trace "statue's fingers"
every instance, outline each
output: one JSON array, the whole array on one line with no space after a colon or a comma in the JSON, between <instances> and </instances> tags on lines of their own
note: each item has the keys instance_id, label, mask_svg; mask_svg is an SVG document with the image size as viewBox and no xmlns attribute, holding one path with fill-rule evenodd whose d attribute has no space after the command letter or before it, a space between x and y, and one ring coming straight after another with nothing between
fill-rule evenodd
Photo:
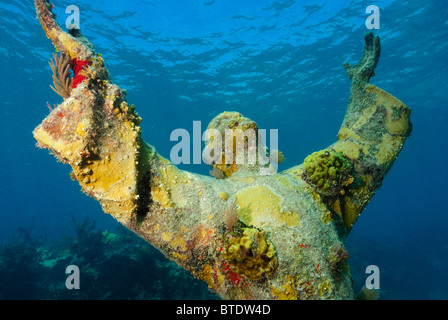
<instances>
[{"instance_id":1,"label":"statue's fingers","mask_svg":"<svg viewBox=\"0 0 448 320\"><path fill-rule=\"evenodd\" d=\"M58 23L55 20L55 14L51 11L52 5L46 0L35 0L34 2L38 18L47 36L59 50L70 55L71 59L77 58L79 60L87 60L94 53L77 38L62 30Z\"/></svg>"}]
</instances>

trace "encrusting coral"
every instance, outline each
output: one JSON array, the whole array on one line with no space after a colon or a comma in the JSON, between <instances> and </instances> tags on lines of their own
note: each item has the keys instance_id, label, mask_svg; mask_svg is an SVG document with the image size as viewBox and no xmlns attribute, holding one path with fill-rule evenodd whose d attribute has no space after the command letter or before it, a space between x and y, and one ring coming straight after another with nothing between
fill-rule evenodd
<instances>
[{"instance_id":1,"label":"encrusting coral","mask_svg":"<svg viewBox=\"0 0 448 320\"><path fill-rule=\"evenodd\" d=\"M209 128L221 133L230 129L241 142L230 147L228 139L220 140L210 139L205 143L221 156L228 155L228 162L211 162L213 177L204 176L181 170L157 153L156 149L141 138L141 119L133 105L127 103L124 91L112 82L102 58L80 31L65 33L56 22L49 3L44 0L34 0L37 14L45 32L56 48L71 58L74 76L71 94L47 116L33 133L40 147L48 148L58 159L72 167L71 177L78 182L85 193L98 201L105 212L160 250L165 256L207 283L210 289L224 299L354 299L353 284L348 267L342 262L346 256L341 245L357 219L376 191L401 150L411 130L410 109L395 97L368 83L379 59L380 41L370 33L366 35L364 52L359 64L345 67L351 81L349 105L335 143L307 159L303 165L296 165L282 172L274 170L277 161L259 162L260 158L275 155L281 160L277 151L270 152L262 143L253 145L244 132L255 134L259 129L255 122L236 112L224 112L211 121ZM229 230L225 226L224 212L230 207L239 216L229 216ZM258 158L251 162L249 151L255 151Z\"/></svg>"},{"instance_id":2,"label":"encrusting coral","mask_svg":"<svg viewBox=\"0 0 448 320\"><path fill-rule=\"evenodd\" d=\"M224 251L223 256L229 263L233 271L238 274L243 275L252 280L258 279L263 275L272 273L277 265L276 251L272 243L267 237L266 231L260 231L254 228L242 228L240 231L241 235L231 237Z\"/></svg>"},{"instance_id":3,"label":"encrusting coral","mask_svg":"<svg viewBox=\"0 0 448 320\"><path fill-rule=\"evenodd\" d=\"M333 273L340 272L343 267L343 265L349 257L349 255L342 242L339 241L335 243L330 247L327 260L330 265L330 269Z\"/></svg>"},{"instance_id":4,"label":"encrusting coral","mask_svg":"<svg viewBox=\"0 0 448 320\"><path fill-rule=\"evenodd\" d=\"M353 180L351 173L351 165L341 152L339 153L332 150L320 150L322 151L315 152L305 158L303 165L304 171L303 176L304 180L308 181L316 190L318 193L329 196L343 194L345 193L344 188L351 184Z\"/></svg>"}]
</instances>

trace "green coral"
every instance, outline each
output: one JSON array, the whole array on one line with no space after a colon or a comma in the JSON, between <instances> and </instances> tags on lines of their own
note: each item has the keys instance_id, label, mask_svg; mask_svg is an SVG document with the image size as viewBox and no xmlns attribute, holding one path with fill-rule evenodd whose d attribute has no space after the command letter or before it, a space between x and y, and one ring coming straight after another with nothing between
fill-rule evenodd
<instances>
[{"instance_id":1,"label":"green coral","mask_svg":"<svg viewBox=\"0 0 448 320\"><path fill-rule=\"evenodd\" d=\"M245 223L245 224L249 224L252 218L252 211L250 208L250 204L246 207L241 207L238 211L239 216L241 221Z\"/></svg>"},{"instance_id":2,"label":"green coral","mask_svg":"<svg viewBox=\"0 0 448 320\"><path fill-rule=\"evenodd\" d=\"M332 284L329 280L325 280L320 283L319 283L318 287L319 291L319 295L321 298L325 295L324 294L330 293L332 289Z\"/></svg>"},{"instance_id":3,"label":"green coral","mask_svg":"<svg viewBox=\"0 0 448 320\"><path fill-rule=\"evenodd\" d=\"M329 196L333 196L345 193L344 188L350 184L354 179L351 175L352 167L349 161L344 156L342 153L331 150L321 150L314 153L305 158L303 165L304 171L303 178L315 188L318 193Z\"/></svg>"},{"instance_id":4,"label":"green coral","mask_svg":"<svg viewBox=\"0 0 448 320\"><path fill-rule=\"evenodd\" d=\"M276 252L271 241L267 239L267 235L266 231L260 231L255 228L242 228L240 236L236 237L231 237L223 253L224 257L229 263L233 272L245 276L250 279L258 279L264 274L268 274L274 271L277 264Z\"/></svg>"}]
</instances>

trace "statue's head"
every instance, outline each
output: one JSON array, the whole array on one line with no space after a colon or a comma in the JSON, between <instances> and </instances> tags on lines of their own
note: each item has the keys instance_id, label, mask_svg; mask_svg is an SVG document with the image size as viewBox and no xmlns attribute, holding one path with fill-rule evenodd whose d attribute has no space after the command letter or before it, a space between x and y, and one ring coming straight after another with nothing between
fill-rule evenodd
<instances>
[{"instance_id":1,"label":"statue's head","mask_svg":"<svg viewBox=\"0 0 448 320\"><path fill-rule=\"evenodd\" d=\"M204 134L205 147L203 157L205 161L214 168L210 173L217 178L227 178L238 172L240 175L245 172L265 174L271 174L276 172L277 164L282 161L282 154L277 151L277 130L275 130L273 138L271 133L271 147L274 152L270 152L265 144L266 138L266 131L263 129L259 129L257 123L237 112L223 112L214 118L208 126L207 130Z\"/></svg>"}]
</instances>

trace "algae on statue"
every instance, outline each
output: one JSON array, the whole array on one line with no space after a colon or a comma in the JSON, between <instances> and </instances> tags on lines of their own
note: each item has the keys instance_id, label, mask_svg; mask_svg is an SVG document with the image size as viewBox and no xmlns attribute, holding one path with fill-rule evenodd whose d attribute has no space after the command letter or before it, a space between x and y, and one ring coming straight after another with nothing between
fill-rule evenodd
<instances>
[{"instance_id":1,"label":"algae on statue","mask_svg":"<svg viewBox=\"0 0 448 320\"><path fill-rule=\"evenodd\" d=\"M380 39L368 33L363 56L358 65L345 67L352 82L348 108L336 142L306 160L304 164L270 175L259 175L260 169L272 166L258 161L252 164L228 163L212 163L214 178L180 170L141 138L140 118L133 105L127 103L123 91L111 81L102 59L80 32L65 33L56 22L47 1L35 0L37 15L47 35L59 51L68 55L78 67L78 84L69 95L33 132L39 146L49 149L58 159L72 167L72 179L77 180L85 193L99 201L104 211L156 247L166 256L208 284L210 289L225 299L355 299L343 241L362 211L381 184L382 180L401 150L411 129L409 108L391 95L368 83L379 59ZM213 119L209 126L220 132L227 130L249 129L258 132L258 124L237 112L224 112ZM244 143L237 147L222 143L222 154L230 153L236 159L239 152L248 152L249 145ZM227 211L233 209L236 219L228 229ZM258 155L269 156L270 152L265 146L256 146Z\"/></svg>"}]
</instances>

